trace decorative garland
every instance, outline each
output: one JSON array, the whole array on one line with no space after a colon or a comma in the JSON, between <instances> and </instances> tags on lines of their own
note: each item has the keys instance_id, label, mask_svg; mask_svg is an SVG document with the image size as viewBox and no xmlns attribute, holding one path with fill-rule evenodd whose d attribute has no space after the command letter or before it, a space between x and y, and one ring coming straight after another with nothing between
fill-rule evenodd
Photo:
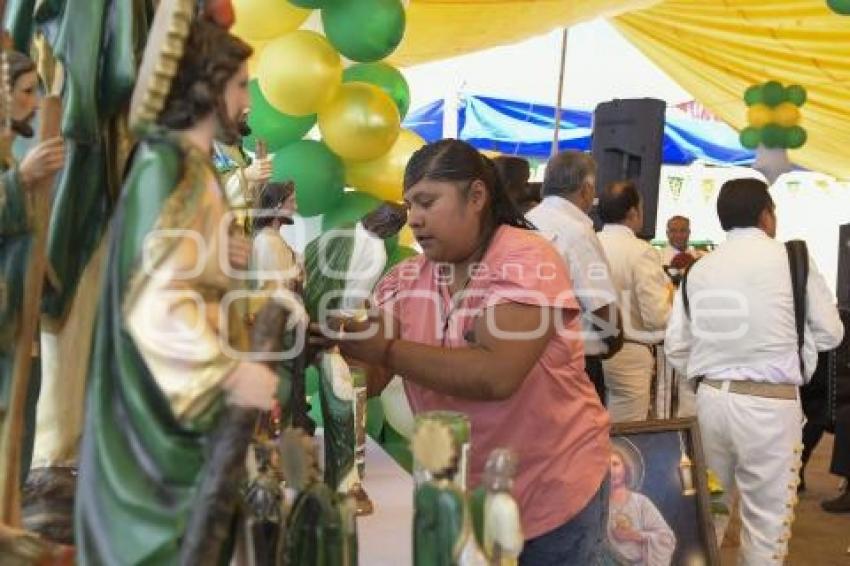
<instances>
[{"instance_id":1,"label":"decorative garland","mask_svg":"<svg viewBox=\"0 0 850 566\"><path fill-rule=\"evenodd\" d=\"M801 117L800 109L808 99L806 89L799 85L790 85L786 87L776 81L770 81L766 83L749 87L744 94L744 100L748 107L748 125L740 134L741 145L749 149L754 149L761 145L770 148L798 149L804 145L807 139L807 131L799 125Z\"/></svg>"}]
</instances>

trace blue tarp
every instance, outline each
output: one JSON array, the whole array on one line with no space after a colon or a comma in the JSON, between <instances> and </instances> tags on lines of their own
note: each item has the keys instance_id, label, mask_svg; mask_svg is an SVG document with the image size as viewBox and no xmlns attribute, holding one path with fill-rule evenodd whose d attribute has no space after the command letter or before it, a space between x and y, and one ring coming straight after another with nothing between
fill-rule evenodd
<instances>
[{"instance_id":1,"label":"blue tarp","mask_svg":"<svg viewBox=\"0 0 850 566\"><path fill-rule=\"evenodd\" d=\"M505 154L522 156L528 158L549 159L554 134L555 108L547 105L488 97L466 95L458 106L458 122L459 138L469 142L480 150L491 150ZM666 119L664 139L664 164L687 165L698 159L713 164L736 165L749 165L755 160L755 153L740 146L737 132L722 122L692 119L680 111L669 111ZM559 150L591 150L592 111L566 110L562 111L559 138ZM404 126L416 132L429 142L442 138L444 104L441 99L410 113L404 121Z\"/></svg>"}]
</instances>

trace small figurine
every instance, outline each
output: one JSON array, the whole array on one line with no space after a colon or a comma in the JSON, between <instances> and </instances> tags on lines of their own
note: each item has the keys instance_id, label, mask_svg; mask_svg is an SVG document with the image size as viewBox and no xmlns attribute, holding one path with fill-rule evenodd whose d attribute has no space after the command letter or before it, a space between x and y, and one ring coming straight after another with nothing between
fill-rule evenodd
<instances>
[{"instance_id":1,"label":"small figurine","mask_svg":"<svg viewBox=\"0 0 850 566\"><path fill-rule=\"evenodd\" d=\"M373 513L373 506L362 487L361 480L356 460L357 434L355 402L357 402L352 374L349 367L336 348L322 354L319 393L324 421L325 468L324 476L326 484L340 493L351 495L356 499L358 515L367 515Z\"/></svg>"},{"instance_id":2,"label":"small figurine","mask_svg":"<svg viewBox=\"0 0 850 566\"><path fill-rule=\"evenodd\" d=\"M524 539L518 505L511 493L516 472L516 457L510 450L498 449L491 453L486 463L483 485L477 489L472 498L473 502L474 515L481 514L474 520L477 535L491 566L515 566L523 547Z\"/></svg>"},{"instance_id":3,"label":"small figurine","mask_svg":"<svg viewBox=\"0 0 850 566\"><path fill-rule=\"evenodd\" d=\"M283 553L286 558L284 563L293 566L357 566L358 555L355 504L351 497L338 495L321 480L313 441L301 429L289 428L284 431L280 440L280 450L283 474L289 488L298 493L286 521L286 545Z\"/></svg>"},{"instance_id":4,"label":"small figurine","mask_svg":"<svg viewBox=\"0 0 850 566\"><path fill-rule=\"evenodd\" d=\"M456 475L460 451L449 427L439 420L423 420L418 424L412 440L412 449L415 460L430 475L429 479L416 488L414 496L414 566L464 566L483 565L487 563L472 533L471 520L464 494L452 479Z\"/></svg>"}]
</instances>

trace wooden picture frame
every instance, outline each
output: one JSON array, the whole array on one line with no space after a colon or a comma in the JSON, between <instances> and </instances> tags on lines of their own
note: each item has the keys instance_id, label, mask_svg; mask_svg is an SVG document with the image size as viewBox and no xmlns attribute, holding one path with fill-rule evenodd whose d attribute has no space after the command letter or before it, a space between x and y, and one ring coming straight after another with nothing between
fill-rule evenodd
<instances>
[{"instance_id":1,"label":"wooden picture frame","mask_svg":"<svg viewBox=\"0 0 850 566\"><path fill-rule=\"evenodd\" d=\"M665 452L659 455L666 477L640 478L641 488L645 478L663 489L667 508L676 507L676 517L666 517L668 523L673 518L679 519L666 526L674 533L672 564L704 564L717 566L721 563L712 516L707 473L697 418L687 418L623 423L613 424L611 434L613 447L621 452L629 444L640 459L644 470L658 468L644 463L652 458L652 445L663 445L657 449ZM643 492L637 489L639 496L663 519L664 513L659 504L659 494L650 493L650 488ZM678 455L670 452L684 450L691 464L690 471L691 487L696 493L686 494L685 477L688 467ZM680 515L685 512L692 514L695 526L684 521ZM672 464L676 469L674 475L682 480L677 484L673 481L674 471L669 469ZM682 485L681 491L675 493L670 489L675 485ZM655 437L667 434L674 436L676 445L670 438ZM609 517L609 521L615 528L617 518ZM610 508L613 512L615 504L612 499ZM682 547L682 541L687 541L688 547ZM681 499L678 503L672 500L677 496ZM686 500L693 496L693 504ZM689 553L686 558L681 555L685 552ZM666 544L669 553L670 540Z\"/></svg>"}]
</instances>

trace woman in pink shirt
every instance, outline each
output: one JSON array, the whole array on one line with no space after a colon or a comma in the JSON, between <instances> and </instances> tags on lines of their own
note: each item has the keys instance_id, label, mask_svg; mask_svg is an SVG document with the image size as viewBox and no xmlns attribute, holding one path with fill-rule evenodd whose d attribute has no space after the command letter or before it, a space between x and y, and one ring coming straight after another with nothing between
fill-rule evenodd
<instances>
[{"instance_id":1,"label":"woman in pink shirt","mask_svg":"<svg viewBox=\"0 0 850 566\"><path fill-rule=\"evenodd\" d=\"M472 431L470 482L473 487L480 481L488 454L495 448L509 448L518 455L519 467L514 493L519 503L526 542L520 561L521 565L592 565L599 561L605 538L609 449L609 420L585 372L577 305L565 264L555 250L535 232L511 203L497 177L493 164L467 143L445 139L422 148L412 156L405 175L404 198L409 208L409 223L424 253L399 265L378 284L374 303L393 316L375 317L366 324L347 323L339 343L343 354L368 366L370 394L378 394L395 374L401 375L414 413L440 409L464 412L470 418Z\"/></svg>"}]
</instances>

